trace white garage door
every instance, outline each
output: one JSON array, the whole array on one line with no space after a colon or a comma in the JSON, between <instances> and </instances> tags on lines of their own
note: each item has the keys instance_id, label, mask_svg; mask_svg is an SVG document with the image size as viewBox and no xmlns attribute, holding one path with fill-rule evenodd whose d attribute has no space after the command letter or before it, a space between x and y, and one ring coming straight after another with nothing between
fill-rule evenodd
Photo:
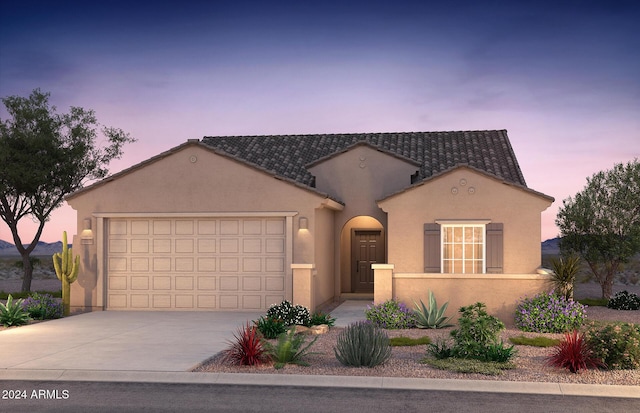
<instances>
[{"instance_id":1,"label":"white garage door","mask_svg":"<svg viewBox=\"0 0 640 413\"><path fill-rule=\"evenodd\" d=\"M109 219L107 223L106 257L107 285L107 309L174 310L245 310L266 309L271 304L281 302L285 294L285 218L274 217L264 218L145 218Z\"/></svg>"}]
</instances>

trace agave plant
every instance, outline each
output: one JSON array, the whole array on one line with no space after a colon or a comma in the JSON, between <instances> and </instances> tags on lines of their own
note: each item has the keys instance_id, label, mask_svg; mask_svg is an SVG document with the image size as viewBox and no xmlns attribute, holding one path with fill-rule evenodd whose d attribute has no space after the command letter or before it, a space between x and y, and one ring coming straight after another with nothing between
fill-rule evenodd
<instances>
[{"instance_id":1,"label":"agave plant","mask_svg":"<svg viewBox=\"0 0 640 413\"><path fill-rule=\"evenodd\" d=\"M453 324L447 324L451 317L445 317L444 315L448 305L448 302L444 304L441 308L438 308L435 297L432 291L429 291L429 308L427 308L421 299L420 304L419 304L414 301L416 308L414 312L416 319L416 325L418 328L429 329L435 329L449 327Z\"/></svg>"},{"instance_id":2,"label":"agave plant","mask_svg":"<svg viewBox=\"0 0 640 413\"><path fill-rule=\"evenodd\" d=\"M265 342L265 346L268 354L274 362L274 366L277 370L288 364L294 364L304 366L310 365L302 358L315 353L309 351L311 346L317 341L318 337L316 337L309 343L303 347L305 343L306 337L301 334L296 334L295 328L290 328L288 333L279 334L277 343L274 347L271 343Z\"/></svg>"},{"instance_id":3,"label":"agave plant","mask_svg":"<svg viewBox=\"0 0 640 413\"><path fill-rule=\"evenodd\" d=\"M7 327L24 325L28 323L30 319L29 315L24 309L22 305L23 300L19 299L14 302L13 298L10 294L7 299L6 304L0 302L0 325L3 325Z\"/></svg>"}]
</instances>

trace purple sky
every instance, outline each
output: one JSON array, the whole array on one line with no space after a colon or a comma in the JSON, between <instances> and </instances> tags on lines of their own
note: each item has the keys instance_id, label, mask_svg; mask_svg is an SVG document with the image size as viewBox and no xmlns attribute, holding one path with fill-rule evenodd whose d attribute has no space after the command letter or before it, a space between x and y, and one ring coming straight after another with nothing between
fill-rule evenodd
<instances>
[{"instance_id":1,"label":"purple sky","mask_svg":"<svg viewBox=\"0 0 640 413\"><path fill-rule=\"evenodd\" d=\"M128 2L2 1L0 8L0 96L27 96L35 87L51 93L51 101L62 112L75 105L95 110L101 123L122 128L139 141L125 148L125 157L110 164L114 173L193 138L221 135L241 135L507 129L529 187L556 198L556 203L543 214L542 240L557 236L554 220L561 201L584 188L587 176L640 156L640 3L634 0L521 2L517 1L389 1L255 2L235 1ZM66 205L55 212L40 238L48 243L60 239L62 230L75 233L75 211ZM21 228L23 241L30 242L36 226L26 221ZM0 239L11 240L9 228L0 222ZM7 118L2 106L0 117Z\"/></svg>"}]
</instances>

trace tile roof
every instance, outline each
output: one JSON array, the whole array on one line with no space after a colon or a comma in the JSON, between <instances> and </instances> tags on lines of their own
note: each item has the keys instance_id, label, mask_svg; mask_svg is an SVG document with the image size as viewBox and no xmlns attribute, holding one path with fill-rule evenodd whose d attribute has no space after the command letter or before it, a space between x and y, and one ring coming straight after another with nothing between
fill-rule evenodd
<instances>
[{"instance_id":1,"label":"tile roof","mask_svg":"<svg viewBox=\"0 0 640 413\"><path fill-rule=\"evenodd\" d=\"M314 179L307 169L308 165L342 151L358 143L363 143L414 161L420 165L418 180L425 179L463 163L509 182L526 187L526 183L508 138L506 130L489 130L485 131L418 132L300 135L258 136L238 136L204 137L202 143L241 161L269 171L312 188Z\"/></svg>"}]
</instances>

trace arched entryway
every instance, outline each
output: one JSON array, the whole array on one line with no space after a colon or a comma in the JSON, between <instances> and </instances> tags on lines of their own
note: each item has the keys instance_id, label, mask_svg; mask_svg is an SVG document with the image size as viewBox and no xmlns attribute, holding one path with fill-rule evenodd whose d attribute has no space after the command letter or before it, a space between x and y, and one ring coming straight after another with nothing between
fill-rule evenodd
<instances>
[{"instance_id":1,"label":"arched entryway","mask_svg":"<svg viewBox=\"0 0 640 413\"><path fill-rule=\"evenodd\" d=\"M371 264L386 262L386 236L383 225L375 218L368 216L358 216L349 220L342 229L340 243L341 293L373 293L374 280Z\"/></svg>"}]
</instances>

